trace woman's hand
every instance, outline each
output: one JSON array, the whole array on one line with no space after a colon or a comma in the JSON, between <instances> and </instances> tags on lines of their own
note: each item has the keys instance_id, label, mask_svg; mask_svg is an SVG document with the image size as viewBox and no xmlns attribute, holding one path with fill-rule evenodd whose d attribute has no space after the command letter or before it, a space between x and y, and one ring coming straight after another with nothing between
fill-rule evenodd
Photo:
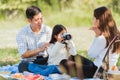
<instances>
[{"instance_id":1,"label":"woman's hand","mask_svg":"<svg viewBox=\"0 0 120 80\"><path fill-rule=\"evenodd\" d=\"M92 30L95 32L96 37L100 36L101 34L101 32L99 28L99 20L94 17L93 20L93 26L89 29Z\"/></svg>"},{"instance_id":2,"label":"woman's hand","mask_svg":"<svg viewBox=\"0 0 120 80\"><path fill-rule=\"evenodd\" d=\"M93 30L95 33L96 37L100 36L101 34L101 32L99 28L97 27L91 27L90 30Z\"/></svg>"}]
</instances>

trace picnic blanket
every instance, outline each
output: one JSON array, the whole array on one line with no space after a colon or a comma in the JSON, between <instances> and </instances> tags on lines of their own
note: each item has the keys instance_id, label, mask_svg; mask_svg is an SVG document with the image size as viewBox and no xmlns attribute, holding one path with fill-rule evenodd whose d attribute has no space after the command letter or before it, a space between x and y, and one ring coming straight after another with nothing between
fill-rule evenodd
<instances>
[{"instance_id":1,"label":"picnic blanket","mask_svg":"<svg viewBox=\"0 0 120 80\"><path fill-rule=\"evenodd\" d=\"M11 66L12 65L2 66L0 68L0 80L38 80L36 79L41 80L63 80L61 79L65 80L69 80L70 78L71 77L65 74L51 74L48 76L44 76L39 74L35 74L28 72L24 71L26 72L20 73L19 74L18 68L18 64L13 65Z\"/></svg>"},{"instance_id":2,"label":"picnic blanket","mask_svg":"<svg viewBox=\"0 0 120 80\"><path fill-rule=\"evenodd\" d=\"M18 64L13 65L1 66L0 67L0 80L80 80L76 77L71 78L69 75L63 74L51 74L48 76L44 76L39 74L35 74L28 72L24 71L26 72L20 73L19 74L18 68ZM86 80L101 80L99 79L83 79Z\"/></svg>"}]
</instances>

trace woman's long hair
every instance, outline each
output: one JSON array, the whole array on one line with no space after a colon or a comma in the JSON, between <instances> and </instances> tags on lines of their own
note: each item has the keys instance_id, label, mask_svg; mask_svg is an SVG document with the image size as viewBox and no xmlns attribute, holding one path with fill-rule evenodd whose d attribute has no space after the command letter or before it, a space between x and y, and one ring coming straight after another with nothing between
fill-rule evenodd
<instances>
[{"instance_id":1,"label":"woman's long hair","mask_svg":"<svg viewBox=\"0 0 120 80\"><path fill-rule=\"evenodd\" d=\"M67 61L68 63L68 60L66 59L62 59L64 60L60 60L62 61L59 63L62 67L63 65L63 67L65 71L64 72L72 77L76 77L77 75L77 71L75 62L74 61L71 65L73 66L68 65Z\"/></svg>"},{"instance_id":2,"label":"woman's long hair","mask_svg":"<svg viewBox=\"0 0 120 80\"><path fill-rule=\"evenodd\" d=\"M107 8L107 7L101 6L103 7L96 8L94 11L94 17L99 20L99 25L98 26L103 35L105 36L107 44L106 45L107 48L109 44L114 37L114 36L118 35L118 39L120 39L120 33L116 26L116 24L112 16L110 9ZM113 48L112 52L114 53L115 52L119 53L120 51L120 41L119 43L115 43L113 46Z\"/></svg>"},{"instance_id":3,"label":"woman's long hair","mask_svg":"<svg viewBox=\"0 0 120 80\"><path fill-rule=\"evenodd\" d=\"M57 41L55 37L55 34L57 36L62 30L66 30L66 29L63 25L59 24L58 24L56 25L55 25L52 32L52 36L50 42L50 43L54 43L53 44Z\"/></svg>"}]
</instances>

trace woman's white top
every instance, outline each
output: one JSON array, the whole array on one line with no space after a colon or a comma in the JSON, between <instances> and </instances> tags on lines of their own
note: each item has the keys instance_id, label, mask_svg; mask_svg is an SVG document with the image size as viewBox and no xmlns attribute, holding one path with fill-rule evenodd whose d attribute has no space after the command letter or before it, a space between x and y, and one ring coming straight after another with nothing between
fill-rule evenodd
<instances>
[{"instance_id":1,"label":"woman's white top","mask_svg":"<svg viewBox=\"0 0 120 80\"><path fill-rule=\"evenodd\" d=\"M98 37L95 37L94 41L93 42L88 51L88 55L92 58L95 58L94 63L95 65L99 67L101 64L102 66L102 61L104 57L107 50L107 48L105 48L106 44L106 40L104 36L102 35ZM109 68L111 71L112 66L116 66L119 56L120 55L116 53L112 53L112 49L110 49L109 52Z\"/></svg>"},{"instance_id":2,"label":"woman's white top","mask_svg":"<svg viewBox=\"0 0 120 80\"><path fill-rule=\"evenodd\" d=\"M49 55L48 62L49 65L59 65L60 61L63 59L67 59L68 57L68 55L76 55L76 49L74 44L72 40L67 40L69 41L66 41L68 45L69 50L66 49L65 44L59 43L61 42L56 42L55 44L51 44L48 48L47 51ZM67 53L67 51L68 51L68 52Z\"/></svg>"}]
</instances>

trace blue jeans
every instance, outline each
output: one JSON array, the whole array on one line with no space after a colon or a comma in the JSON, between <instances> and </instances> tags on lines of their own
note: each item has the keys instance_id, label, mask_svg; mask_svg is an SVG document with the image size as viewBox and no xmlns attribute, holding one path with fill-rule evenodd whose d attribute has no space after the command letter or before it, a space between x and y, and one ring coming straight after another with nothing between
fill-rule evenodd
<instances>
[{"instance_id":1,"label":"blue jeans","mask_svg":"<svg viewBox=\"0 0 120 80\"><path fill-rule=\"evenodd\" d=\"M40 74L44 76L48 76L50 74L57 73L61 74L58 68L58 66L54 65L42 65L33 63L26 61L21 61L18 67L19 72L21 72L21 73L25 71L31 72L36 74Z\"/></svg>"},{"instance_id":2,"label":"blue jeans","mask_svg":"<svg viewBox=\"0 0 120 80\"><path fill-rule=\"evenodd\" d=\"M28 70L33 73L38 74L40 74L44 76L48 76L49 74L58 73L60 74L60 72L58 68L58 66L54 65L41 65L33 63L29 63Z\"/></svg>"},{"instance_id":3,"label":"blue jeans","mask_svg":"<svg viewBox=\"0 0 120 80\"><path fill-rule=\"evenodd\" d=\"M28 66L29 62L27 61L21 61L19 65L18 64L18 69L20 73L23 73L25 71L29 71L28 68Z\"/></svg>"}]
</instances>

